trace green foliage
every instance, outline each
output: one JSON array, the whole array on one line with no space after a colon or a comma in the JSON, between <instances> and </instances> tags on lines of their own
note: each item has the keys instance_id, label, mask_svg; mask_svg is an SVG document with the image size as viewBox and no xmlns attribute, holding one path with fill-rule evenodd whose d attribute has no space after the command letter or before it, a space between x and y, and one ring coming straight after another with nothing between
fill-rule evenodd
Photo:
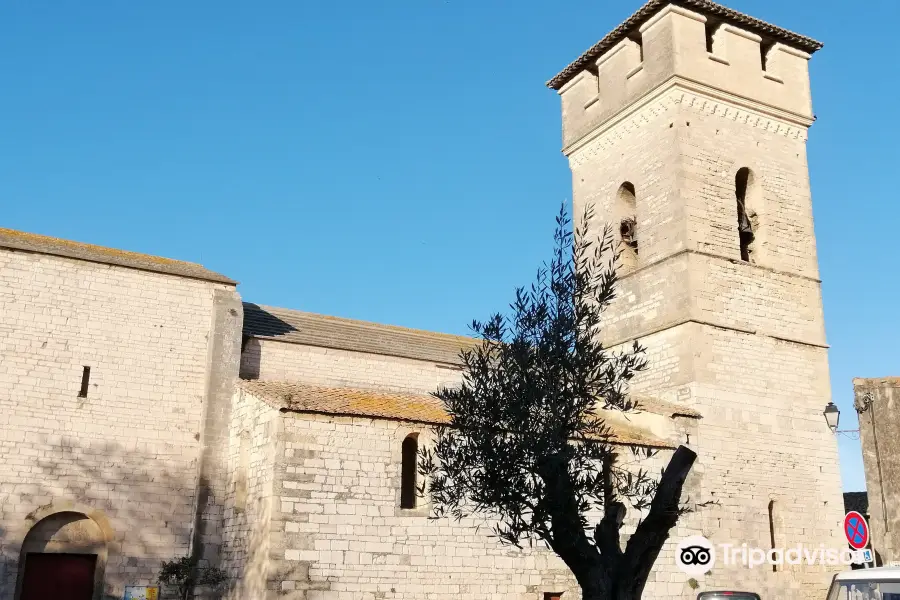
<instances>
[{"instance_id":1,"label":"green foliage","mask_svg":"<svg viewBox=\"0 0 900 600\"><path fill-rule=\"evenodd\" d=\"M184 600L188 598L193 586L217 586L227 581L227 575L223 570L213 567L200 567L196 558L186 556L170 561L162 563L158 580L160 584L174 587L178 589L180 599Z\"/></svg>"},{"instance_id":2,"label":"green foliage","mask_svg":"<svg viewBox=\"0 0 900 600\"><path fill-rule=\"evenodd\" d=\"M425 477L419 493L430 495L437 517L448 516L458 519L477 513L497 519L494 532L503 542L517 546L536 535L552 545L561 532L554 532L552 521L561 504L572 505L578 528L588 529L587 514L592 508L609 506L623 498L636 510L648 507L658 483L645 472L625 468L617 459L610 429L596 413L598 406L627 412L635 407L627 392L628 381L647 367L643 348L636 342L627 350L612 352L604 348L597 335L604 311L615 298L618 245L609 226L598 240L588 238L588 226L593 216L589 208L575 228L563 207L556 221L555 246L552 260L540 269L532 286L518 289L509 315L496 314L485 322L474 322L472 328L484 342L461 355L464 365L462 385L457 389L440 389L435 395L443 401L452 419L449 426L437 429L434 448L421 450L420 470ZM556 472L568 473L562 490Z\"/></svg>"}]
</instances>

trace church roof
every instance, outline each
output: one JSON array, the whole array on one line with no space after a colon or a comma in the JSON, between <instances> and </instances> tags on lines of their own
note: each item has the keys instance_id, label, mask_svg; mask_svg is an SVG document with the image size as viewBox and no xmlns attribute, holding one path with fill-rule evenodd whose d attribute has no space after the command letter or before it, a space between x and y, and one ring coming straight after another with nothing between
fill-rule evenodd
<instances>
[{"instance_id":1,"label":"church roof","mask_svg":"<svg viewBox=\"0 0 900 600\"><path fill-rule=\"evenodd\" d=\"M285 412L325 414L337 416L353 416L414 422L435 425L447 424L450 420L441 400L432 395L313 385L304 383L279 381L241 380L237 386L276 409ZM631 423L608 422L611 432L610 442L615 444L659 448L676 448L675 444Z\"/></svg>"},{"instance_id":2,"label":"church roof","mask_svg":"<svg viewBox=\"0 0 900 600\"><path fill-rule=\"evenodd\" d=\"M436 425L448 423L449 417L439 399L431 395L380 391L353 388L320 386L303 383L279 381L241 380L238 386L277 409L289 412L304 412L403 420Z\"/></svg>"},{"instance_id":3,"label":"church roof","mask_svg":"<svg viewBox=\"0 0 900 600\"><path fill-rule=\"evenodd\" d=\"M822 48L823 44L817 41L728 8L710 0L650 0L636 12L559 73L546 83L553 90L560 90L567 82L611 48L624 39L666 6L671 5L680 6L713 16L726 23L730 23L759 35L812 54Z\"/></svg>"},{"instance_id":4,"label":"church roof","mask_svg":"<svg viewBox=\"0 0 900 600\"><path fill-rule=\"evenodd\" d=\"M209 270L198 264L78 242L4 228L0 228L0 247L20 251L58 256L90 262L105 264L234 285L238 283L223 275Z\"/></svg>"},{"instance_id":5,"label":"church roof","mask_svg":"<svg viewBox=\"0 0 900 600\"><path fill-rule=\"evenodd\" d=\"M454 365L460 364L460 350L474 346L480 342L474 338L374 323L280 308L244 303L244 335L248 337L277 340L282 342L394 356Z\"/></svg>"},{"instance_id":6,"label":"church roof","mask_svg":"<svg viewBox=\"0 0 900 600\"><path fill-rule=\"evenodd\" d=\"M655 397L637 394L631 396L635 404L637 409L643 411L658 415L672 418L677 417L701 418L701 413L695 410L680 404L663 400Z\"/></svg>"}]
</instances>

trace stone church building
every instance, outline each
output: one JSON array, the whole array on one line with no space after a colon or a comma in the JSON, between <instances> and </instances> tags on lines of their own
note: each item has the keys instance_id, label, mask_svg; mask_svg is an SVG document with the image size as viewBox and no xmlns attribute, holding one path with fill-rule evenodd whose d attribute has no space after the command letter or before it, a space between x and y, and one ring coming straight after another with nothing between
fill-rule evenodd
<instances>
[{"instance_id":1,"label":"stone church building","mask_svg":"<svg viewBox=\"0 0 900 600\"><path fill-rule=\"evenodd\" d=\"M460 380L459 353L473 339L243 303L235 281L199 265L0 229L0 600L41 600L61 577L67 591L55 600L122 599L126 586L154 585L162 561L195 552L232 578L217 596L237 600L513 600L578 599L580 592L563 564L540 544L520 551L499 545L481 520L429 520L427 502L408 492L415 451L447 417L432 391ZM836 444L821 414L831 395L806 150L813 115L807 62L822 44L706 0L651 0L548 83L562 101L563 151L571 163L575 215L594 203L597 223L614 223L624 247L621 287L602 334L613 349L639 338L648 349L650 369L632 386L641 408L627 419L609 414L618 445L659 448L661 464L679 443L693 447L700 456L685 490L695 510L683 518L652 573L644 598L695 598L698 591L722 588L755 591L768 600L821 599L835 566L720 566L693 579L676 568L674 546L685 535L704 535L715 542L764 548L796 546L841 548L842 498Z\"/></svg>"}]
</instances>

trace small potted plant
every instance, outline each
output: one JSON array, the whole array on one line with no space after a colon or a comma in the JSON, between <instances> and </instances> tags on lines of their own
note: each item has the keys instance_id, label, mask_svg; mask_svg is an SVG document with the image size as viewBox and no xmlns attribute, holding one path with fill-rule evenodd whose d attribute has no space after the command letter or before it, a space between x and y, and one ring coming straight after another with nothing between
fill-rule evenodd
<instances>
[{"instance_id":1,"label":"small potted plant","mask_svg":"<svg viewBox=\"0 0 900 600\"><path fill-rule=\"evenodd\" d=\"M163 562L158 580L161 586L169 586L178 589L178 600L189 600L191 592L195 586L208 586L213 587L223 584L227 579L227 575L223 570L215 567L200 567L196 558L190 557L182 557L171 561Z\"/></svg>"}]
</instances>

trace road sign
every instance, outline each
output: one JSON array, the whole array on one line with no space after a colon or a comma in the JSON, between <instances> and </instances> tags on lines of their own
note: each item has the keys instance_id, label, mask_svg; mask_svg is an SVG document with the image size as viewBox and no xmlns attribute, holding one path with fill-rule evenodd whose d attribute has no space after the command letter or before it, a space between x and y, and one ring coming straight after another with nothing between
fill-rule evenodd
<instances>
[{"instance_id":1,"label":"road sign","mask_svg":"<svg viewBox=\"0 0 900 600\"><path fill-rule=\"evenodd\" d=\"M844 532L849 544L853 549L858 550L864 549L868 545L869 539L869 528L867 523L862 515L855 511L851 511L846 514L843 524Z\"/></svg>"}]
</instances>

